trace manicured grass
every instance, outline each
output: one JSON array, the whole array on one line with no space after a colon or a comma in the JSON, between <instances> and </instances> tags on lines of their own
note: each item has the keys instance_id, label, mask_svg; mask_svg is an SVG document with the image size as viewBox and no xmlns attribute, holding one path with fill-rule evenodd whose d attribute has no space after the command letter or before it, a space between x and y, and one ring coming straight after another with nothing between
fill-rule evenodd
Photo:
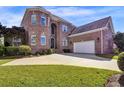
<instances>
[{"instance_id":1,"label":"manicured grass","mask_svg":"<svg viewBox=\"0 0 124 93\"><path fill-rule=\"evenodd\" d=\"M94 86L92 87L99 86L104 86L105 83L108 78L114 74L121 73L119 72L114 71L99 69L94 68L76 67L72 66L54 65L35 65L33 66L1 66L0 69L0 86L4 87L12 86L10 87L15 86L28 87L26 86L35 87L39 86L42 87L50 87L48 86L56 87L54 86L63 87L78 87L85 86L89 87Z\"/></svg>"},{"instance_id":2,"label":"manicured grass","mask_svg":"<svg viewBox=\"0 0 124 93\"><path fill-rule=\"evenodd\" d=\"M0 65L3 64L7 63L16 59L21 58L23 57L21 56L7 56L1 57L0 55Z\"/></svg>"},{"instance_id":3,"label":"manicured grass","mask_svg":"<svg viewBox=\"0 0 124 93\"><path fill-rule=\"evenodd\" d=\"M15 59L0 59L0 65L3 64L7 63L14 60Z\"/></svg>"},{"instance_id":4,"label":"manicured grass","mask_svg":"<svg viewBox=\"0 0 124 93\"><path fill-rule=\"evenodd\" d=\"M97 54L97 56L106 58L115 59L117 60L118 59L118 55L110 54Z\"/></svg>"}]
</instances>

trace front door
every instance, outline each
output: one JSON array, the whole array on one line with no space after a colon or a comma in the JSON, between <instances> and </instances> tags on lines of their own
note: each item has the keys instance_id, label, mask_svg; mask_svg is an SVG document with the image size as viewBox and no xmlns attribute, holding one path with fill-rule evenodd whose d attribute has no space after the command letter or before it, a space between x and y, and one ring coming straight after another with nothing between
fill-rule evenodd
<instances>
[{"instance_id":1,"label":"front door","mask_svg":"<svg viewBox=\"0 0 124 93\"><path fill-rule=\"evenodd\" d=\"M54 38L51 38L51 48L55 48L55 42Z\"/></svg>"}]
</instances>

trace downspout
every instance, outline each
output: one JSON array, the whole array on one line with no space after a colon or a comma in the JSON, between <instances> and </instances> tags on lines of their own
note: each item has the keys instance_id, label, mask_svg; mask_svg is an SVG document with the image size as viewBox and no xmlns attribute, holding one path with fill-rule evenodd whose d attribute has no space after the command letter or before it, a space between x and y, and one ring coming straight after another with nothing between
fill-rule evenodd
<instances>
[{"instance_id":1,"label":"downspout","mask_svg":"<svg viewBox=\"0 0 124 93\"><path fill-rule=\"evenodd\" d=\"M100 32L101 32L101 54L103 54L103 33L102 28Z\"/></svg>"}]
</instances>

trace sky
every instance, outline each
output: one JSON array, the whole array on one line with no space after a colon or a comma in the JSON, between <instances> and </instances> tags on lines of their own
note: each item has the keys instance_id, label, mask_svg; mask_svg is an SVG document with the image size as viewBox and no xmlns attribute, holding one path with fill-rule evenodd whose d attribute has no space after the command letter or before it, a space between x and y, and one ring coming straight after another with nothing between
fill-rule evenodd
<instances>
[{"instance_id":1,"label":"sky","mask_svg":"<svg viewBox=\"0 0 124 93\"><path fill-rule=\"evenodd\" d=\"M105 17L111 16L112 18L113 23L115 31L118 32L118 31L120 32L124 32L124 7L122 6L118 7L120 6L45 6L43 7L52 13L62 18L63 18L68 21L77 26L80 26L91 22ZM4 6L2 7L1 5L0 10L0 21L2 24L3 25L8 27L15 26L20 26L21 21L25 12L26 8L30 7L28 6L29 7L25 6Z\"/></svg>"}]
</instances>

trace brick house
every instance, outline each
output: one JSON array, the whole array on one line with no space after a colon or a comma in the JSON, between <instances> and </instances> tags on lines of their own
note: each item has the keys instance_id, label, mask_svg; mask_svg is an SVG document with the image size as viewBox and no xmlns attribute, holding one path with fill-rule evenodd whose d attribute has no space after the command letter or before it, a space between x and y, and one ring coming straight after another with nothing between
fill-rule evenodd
<instances>
[{"instance_id":1,"label":"brick house","mask_svg":"<svg viewBox=\"0 0 124 93\"><path fill-rule=\"evenodd\" d=\"M112 52L113 44L112 36L114 33L113 24L112 26L112 21L111 17L108 17L91 23L78 27L75 26L71 23L51 13L45 9L41 7L33 7L35 8L30 8L26 9L23 19L21 23L21 26L25 28L27 35L27 39L28 43L31 47L33 52L39 51L39 50L52 48L59 52L63 52L63 49L69 49L73 52L78 53L96 53L101 54L106 53L110 53Z\"/></svg>"}]
</instances>

